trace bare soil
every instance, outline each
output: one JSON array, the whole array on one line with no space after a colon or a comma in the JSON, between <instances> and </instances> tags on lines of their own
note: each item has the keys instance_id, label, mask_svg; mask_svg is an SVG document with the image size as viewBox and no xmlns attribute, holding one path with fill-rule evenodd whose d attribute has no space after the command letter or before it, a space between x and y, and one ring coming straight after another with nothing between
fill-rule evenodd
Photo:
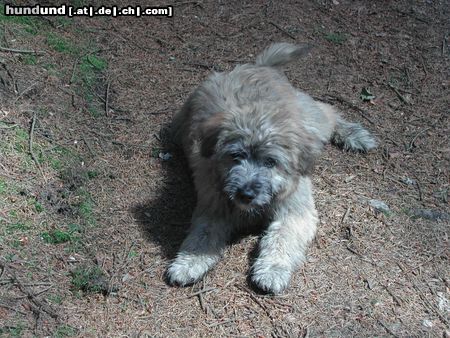
<instances>
[{"instance_id":1,"label":"bare soil","mask_svg":"<svg viewBox=\"0 0 450 338\"><path fill-rule=\"evenodd\" d=\"M31 61L29 54L0 50L0 231L0 336L157 337L385 337L450 337L450 269L449 265L450 111L450 3L446 1L332 1L185 1L174 4L174 17L73 18L62 21L54 17L40 18L37 32L31 36L22 32L29 26L13 21L1 21L0 47L44 52ZM321 219L317 237L310 249L308 261L295 275L286 294L276 297L257 294L247 282L250 256L259 236L245 236L227 249L223 261L199 283L185 289L166 285L164 272L188 230L195 194L183 155L165 142L165 128L188 95L211 71L228 71L238 63L253 62L255 55L272 42L309 42L315 46L311 54L288 67L287 74L293 84L318 99L337 105L347 119L361 122L376 135L381 145L369 154L352 154L327 146L313 176L316 203ZM85 55L94 55L107 61L107 67L95 66L95 84L77 81ZM78 228L69 241L45 240L44 232L75 224ZM85 267L93 267L102 273L83 287L74 287L74 274ZM80 55L54 45L48 35L53 34L77 46L87 46ZM28 147L32 136L36 155L51 156L57 146L66 151L55 161L34 161ZM373 199L385 202L390 212L378 212L368 202ZM367 88L376 97L368 103L360 98L361 89ZM165 162L162 158L167 151L173 156ZM22 143L19 130L27 131ZM149 6L145 1L133 5Z\"/></svg>"}]
</instances>

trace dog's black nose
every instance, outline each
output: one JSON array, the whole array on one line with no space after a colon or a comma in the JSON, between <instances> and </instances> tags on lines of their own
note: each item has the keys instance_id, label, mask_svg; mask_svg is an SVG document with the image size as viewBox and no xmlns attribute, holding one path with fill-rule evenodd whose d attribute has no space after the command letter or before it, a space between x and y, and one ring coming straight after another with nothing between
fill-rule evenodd
<instances>
[{"instance_id":1,"label":"dog's black nose","mask_svg":"<svg viewBox=\"0 0 450 338\"><path fill-rule=\"evenodd\" d=\"M240 189L239 188L238 195L239 199L243 202L245 203L249 203L253 201L253 200L256 196L256 194L255 190L250 187L244 187Z\"/></svg>"}]
</instances>

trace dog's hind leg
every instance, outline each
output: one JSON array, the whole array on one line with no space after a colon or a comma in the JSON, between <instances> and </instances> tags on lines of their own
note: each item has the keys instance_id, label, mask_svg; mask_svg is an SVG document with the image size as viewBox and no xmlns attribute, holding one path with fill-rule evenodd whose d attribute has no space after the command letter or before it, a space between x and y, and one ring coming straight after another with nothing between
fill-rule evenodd
<instances>
[{"instance_id":1,"label":"dog's hind leg","mask_svg":"<svg viewBox=\"0 0 450 338\"><path fill-rule=\"evenodd\" d=\"M331 137L331 143L345 150L350 150L358 152L366 152L376 147L377 143L375 139L369 131L368 131L358 123L353 123L347 121L341 117L338 117L336 123L335 129Z\"/></svg>"},{"instance_id":2,"label":"dog's hind leg","mask_svg":"<svg viewBox=\"0 0 450 338\"><path fill-rule=\"evenodd\" d=\"M167 270L168 283L182 286L191 284L201 279L219 260L230 236L229 230L226 224L223 224L223 220L219 220L212 217L206 216L204 214L198 217L194 216L192 221L193 225L189 234L182 244L178 254Z\"/></svg>"}]
</instances>

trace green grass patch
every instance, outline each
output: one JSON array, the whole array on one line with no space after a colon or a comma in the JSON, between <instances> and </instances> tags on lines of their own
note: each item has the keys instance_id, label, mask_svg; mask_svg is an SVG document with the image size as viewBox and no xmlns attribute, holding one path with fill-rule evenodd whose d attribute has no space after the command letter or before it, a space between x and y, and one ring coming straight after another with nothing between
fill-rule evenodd
<instances>
[{"instance_id":1,"label":"green grass patch","mask_svg":"<svg viewBox=\"0 0 450 338\"><path fill-rule=\"evenodd\" d=\"M4 327L0 327L0 333L1 337L21 337L25 327L24 324L20 323L21 324L16 324L16 326L11 325L11 326Z\"/></svg>"},{"instance_id":2,"label":"green grass patch","mask_svg":"<svg viewBox=\"0 0 450 338\"><path fill-rule=\"evenodd\" d=\"M17 254L13 253L6 253L5 256L4 256L7 262L12 262L20 258L19 257Z\"/></svg>"},{"instance_id":3,"label":"green grass patch","mask_svg":"<svg viewBox=\"0 0 450 338\"><path fill-rule=\"evenodd\" d=\"M336 44L343 44L347 39L346 35L342 33L327 33L323 36L326 40Z\"/></svg>"},{"instance_id":4,"label":"green grass patch","mask_svg":"<svg viewBox=\"0 0 450 338\"><path fill-rule=\"evenodd\" d=\"M88 55L83 58L82 57L82 61L81 65L86 68L87 66L88 65L98 71L103 71L107 68L107 64L106 60L102 58L95 55Z\"/></svg>"},{"instance_id":5,"label":"green grass patch","mask_svg":"<svg viewBox=\"0 0 450 338\"><path fill-rule=\"evenodd\" d=\"M65 231L64 231L56 229L54 230L49 231L51 232L45 232L41 234L42 239L47 243L54 244L59 244L67 242L71 240L71 234Z\"/></svg>"},{"instance_id":6,"label":"green grass patch","mask_svg":"<svg viewBox=\"0 0 450 338\"><path fill-rule=\"evenodd\" d=\"M50 294L47 296L47 300L52 303L55 304L59 305L62 304L63 300L63 297L61 295L55 294Z\"/></svg>"},{"instance_id":7,"label":"green grass patch","mask_svg":"<svg viewBox=\"0 0 450 338\"><path fill-rule=\"evenodd\" d=\"M29 138L28 131L27 133L24 129L18 128L17 127L15 133L18 140L23 141L28 141L28 136Z\"/></svg>"},{"instance_id":8,"label":"green grass patch","mask_svg":"<svg viewBox=\"0 0 450 338\"><path fill-rule=\"evenodd\" d=\"M106 60L100 57L93 55L88 55L81 58L80 63L78 67L78 80L85 89L91 89L98 82L99 74L100 73L106 70L107 66Z\"/></svg>"},{"instance_id":9,"label":"green grass patch","mask_svg":"<svg viewBox=\"0 0 450 338\"><path fill-rule=\"evenodd\" d=\"M67 27L71 25L73 21L70 19L66 17L58 16L56 19L56 25L62 27Z\"/></svg>"},{"instance_id":10,"label":"green grass patch","mask_svg":"<svg viewBox=\"0 0 450 338\"><path fill-rule=\"evenodd\" d=\"M36 212L40 213L44 211L44 209L43 205L34 198L29 198L28 200L28 204L34 208Z\"/></svg>"},{"instance_id":11,"label":"green grass patch","mask_svg":"<svg viewBox=\"0 0 450 338\"><path fill-rule=\"evenodd\" d=\"M30 225L23 222L14 222L16 223L7 224L6 229L6 231L8 234L12 234L20 232L24 232L30 230L31 226Z\"/></svg>"},{"instance_id":12,"label":"green grass patch","mask_svg":"<svg viewBox=\"0 0 450 338\"><path fill-rule=\"evenodd\" d=\"M20 128L16 128L15 131L15 137L14 148L17 152L22 153L28 152L28 139L29 135L28 134L24 129Z\"/></svg>"},{"instance_id":13,"label":"green grass patch","mask_svg":"<svg viewBox=\"0 0 450 338\"><path fill-rule=\"evenodd\" d=\"M51 150L44 160L48 163L51 168L56 171L61 173L64 178L65 173L63 171L63 170L74 165L78 162L82 160L80 156L76 153L66 148L58 146Z\"/></svg>"},{"instance_id":14,"label":"green grass patch","mask_svg":"<svg viewBox=\"0 0 450 338\"><path fill-rule=\"evenodd\" d=\"M81 58L75 78L81 89L81 94L85 99L88 109L92 116L96 118L102 116L103 112L100 107L102 106L98 101L94 93L99 90L101 73L105 71L108 65L106 60L96 55L90 54Z\"/></svg>"},{"instance_id":15,"label":"green grass patch","mask_svg":"<svg viewBox=\"0 0 450 338\"><path fill-rule=\"evenodd\" d=\"M21 61L25 64L28 65L36 65L37 63L37 56L32 54L26 54L21 57Z\"/></svg>"},{"instance_id":16,"label":"green grass patch","mask_svg":"<svg viewBox=\"0 0 450 338\"><path fill-rule=\"evenodd\" d=\"M13 23L24 26L24 30L28 33L32 35L37 35L42 28L43 22L38 17L32 16L17 16L5 15L5 7L3 2L0 2L0 23L10 24Z\"/></svg>"},{"instance_id":17,"label":"green grass patch","mask_svg":"<svg viewBox=\"0 0 450 338\"><path fill-rule=\"evenodd\" d=\"M78 213L84 220L88 225L90 225L94 226L96 223L95 218L93 213L95 204L90 193L85 190L81 188L79 189L78 190L78 194L80 201L76 206L77 208Z\"/></svg>"},{"instance_id":18,"label":"green grass patch","mask_svg":"<svg viewBox=\"0 0 450 338\"><path fill-rule=\"evenodd\" d=\"M58 229L53 229L49 231L41 233L41 237L44 242L51 244L59 244L69 242L78 242L80 239L78 235L80 230L79 226L75 224L69 224L66 230Z\"/></svg>"},{"instance_id":19,"label":"green grass patch","mask_svg":"<svg viewBox=\"0 0 450 338\"><path fill-rule=\"evenodd\" d=\"M50 167L56 171L60 171L63 167L63 163L60 159L52 157L48 157L48 161L50 165Z\"/></svg>"},{"instance_id":20,"label":"green grass patch","mask_svg":"<svg viewBox=\"0 0 450 338\"><path fill-rule=\"evenodd\" d=\"M47 44L56 51L59 52L69 54L73 54L75 55L79 53L79 48L74 45L73 43L64 38L53 33L48 33L47 36Z\"/></svg>"},{"instance_id":21,"label":"green grass patch","mask_svg":"<svg viewBox=\"0 0 450 338\"><path fill-rule=\"evenodd\" d=\"M88 179L93 179L99 176L99 172L95 170L91 170L93 171L87 171L87 175Z\"/></svg>"},{"instance_id":22,"label":"green grass patch","mask_svg":"<svg viewBox=\"0 0 450 338\"><path fill-rule=\"evenodd\" d=\"M89 224L93 225L95 222L93 215L93 206L94 206L93 202L91 198L87 198L81 202L78 206L78 211L81 217L83 217Z\"/></svg>"},{"instance_id":23,"label":"green grass patch","mask_svg":"<svg viewBox=\"0 0 450 338\"><path fill-rule=\"evenodd\" d=\"M105 276L102 270L97 266L81 266L72 271L72 278L71 282L74 291L82 291L92 293L99 293L106 292L108 289Z\"/></svg>"},{"instance_id":24,"label":"green grass patch","mask_svg":"<svg viewBox=\"0 0 450 338\"><path fill-rule=\"evenodd\" d=\"M20 248L22 246L22 242L19 240L16 239L14 240L10 243L12 245L10 246L16 249Z\"/></svg>"},{"instance_id":25,"label":"green grass patch","mask_svg":"<svg viewBox=\"0 0 450 338\"><path fill-rule=\"evenodd\" d=\"M60 325L55 331L53 337L55 338L72 337L76 335L77 335L77 329L68 325Z\"/></svg>"},{"instance_id":26,"label":"green grass patch","mask_svg":"<svg viewBox=\"0 0 450 338\"><path fill-rule=\"evenodd\" d=\"M159 158L159 155L161 151L161 148L159 148L155 147L151 149L151 157L155 158Z\"/></svg>"},{"instance_id":27,"label":"green grass patch","mask_svg":"<svg viewBox=\"0 0 450 338\"><path fill-rule=\"evenodd\" d=\"M41 203L37 202L39 201L34 201L34 207L37 212L40 213L44 211L44 208Z\"/></svg>"},{"instance_id":28,"label":"green grass patch","mask_svg":"<svg viewBox=\"0 0 450 338\"><path fill-rule=\"evenodd\" d=\"M7 191L7 185L6 181L2 178L0 176L0 194L5 194Z\"/></svg>"}]
</instances>

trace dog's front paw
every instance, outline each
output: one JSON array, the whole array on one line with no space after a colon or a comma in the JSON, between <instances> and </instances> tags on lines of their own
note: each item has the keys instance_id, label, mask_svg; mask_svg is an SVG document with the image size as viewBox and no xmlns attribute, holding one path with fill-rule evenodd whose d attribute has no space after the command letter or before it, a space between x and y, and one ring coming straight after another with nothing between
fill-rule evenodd
<instances>
[{"instance_id":1,"label":"dog's front paw","mask_svg":"<svg viewBox=\"0 0 450 338\"><path fill-rule=\"evenodd\" d=\"M168 281L171 285L178 285L183 286L187 285L192 284L201 279L208 270L209 270L211 263L207 257L191 255L179 254L175 260L171 263L167 271L167 275Z\"/></svg>"},{"instance_id":2,"label":"dog's front paw","mask_svg":"<svg viewBox=\"0 0 450 338\"><path fill-rule=\"evenodd\" d=\"M291 277L291 272L288 267L276 264L266 264L257 261L253 267L252 266L251 279L252 283L258 288L265 292L275 294L279 294L288 287Z\"/></svg>"}]
</instances>

